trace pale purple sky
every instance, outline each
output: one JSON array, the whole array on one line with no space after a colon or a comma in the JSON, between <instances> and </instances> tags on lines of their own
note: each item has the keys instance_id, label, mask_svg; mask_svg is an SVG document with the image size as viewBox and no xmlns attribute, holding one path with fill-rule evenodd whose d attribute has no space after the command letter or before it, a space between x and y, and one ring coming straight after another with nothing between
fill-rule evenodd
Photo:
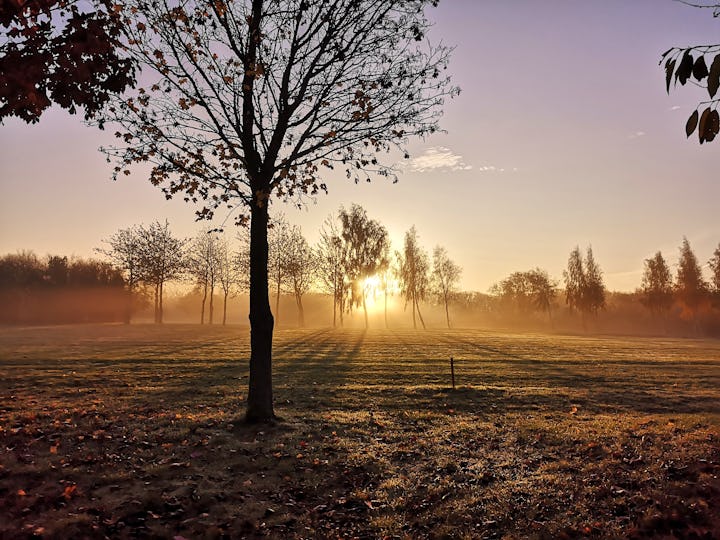
<instances>
[{"instance_id":1,"label":"pale purple sky","mask_svg":"<svg viewBox=\"0 0 720 540\"><path fill-rule=\"evenodd\" d=\"M571 248L591 245L611 290L632 290L639 285L643 261L660 249L673 265L684 234L704 264L720 241L720 177L720 142L701 146L684 136L684 122L703 95L699 88L683 87L667 96L659 57L669 46L720 42L720 22L707 10L695 9L671 0L526 0L444 0L430 15L437 22L430 39L457 46L450 69L463 94L448 104L442 126L449 132L411 144L413 159L395 186L383 179L357 186L342 178L329 178L330 194L308 201L304 211L275 203L313 242L326 215L356 201L387 226L398 249L404 232L414 224L427 251L440 243L464 269L463 288L483 291L511 272L539 266L560 280ZM178 236L193 236L203 225L194 222L194 208L179 201L169 201L139 173L111 182L110 167L96 148L109 140L106 134L84 126L80 119L52 109L33 127L12 119L0 127L0 254L29 248L42 256L48 253L87 256L117 229L167 217Z\"/></svg>"}]
</instances>

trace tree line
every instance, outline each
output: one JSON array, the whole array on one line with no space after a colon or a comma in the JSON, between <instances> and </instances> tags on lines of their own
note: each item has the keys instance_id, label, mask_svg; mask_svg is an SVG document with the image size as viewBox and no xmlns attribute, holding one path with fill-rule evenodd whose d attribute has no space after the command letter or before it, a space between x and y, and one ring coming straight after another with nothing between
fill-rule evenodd
<instances>
[{"instance_id":1,"label":"tree line","mask_svg":"<svg viewBox=\"0 0 720 540\"><path fill-rule=\"evenodd\" d=\"M707 262L711 276L709 280L705 279L700 261L693 251L687 238L683 238L679 251L677 270L674 276L663 254L659 251L652 257L645 260L640 286L632 293L625 295L641 305L660 326L667 332L673 319L688 322L696 335L703 332L716 334L720 329L720 243ZM552 327L553 311L559 308L556 300L560 292L559 281L550 278L546 271L538 268L525 272L515 272L490 288L490 292L496 301L483 309L507 313L526 314L533 312L545 313ZM588 247L584 255L578 246L570 252L566 268L563 272L564 298L568 312L579 314L583 328L607 307L608 292L604 283L602 271L593 254L592 247Z\"/></svg>"},{"instance_id":2,"label":"tree line","mask_svg":"<svg viewBox=\"0 0 720 540\"><path fill-rule=\"evenodd\" d=\"M299 226L289 223L281 213L270 224L268 236L269 253L268 278L274 302L274 316L276 323L280 320L280 296L289 295L295 299L299 327L306 325L303 298L310 291L326 294L332 298L333 326L343 325L345 315L362 309L366 327L369 326L367 302L369 293L379 291L385 296L385 322L387 326L387 297L397 292L411 308L414 326L425 325L419 304L433 296L443 304L448 328L451 324L449 307L456 291L461 271L441 246L435 248L431 264L428 253L419 246L417 232L413 226L406 234L403 249L392 252L388 232L380 222L369 217L365 209L354 203L349 209L341 208L323 223L317 245L310 245ZM226 324L228 299L249 289L250 271L250 236L247 229L240 229L236 238L238 247L233 249L227 238L217 230L202 230L193 240L174 237L167 222L147 225L136 225L118 231L104 241L105 247L99 249L123 274L127 291L127 312L132 313L135 297L149 292L153 298L155 323L163 323L164 290L167 283L174 280L188 280L201 297L199 323L214 324L216 291L222 294L222 324Z\"/></svg>"},{"instance_id":3,"label":"tree line","mask_svg":"<svg viewBox=\"0 0 720 540\"><path fill-rule=\"evenodd\" d=\"M70 258L66 256L52 255L42 259L31 252L24 251L16 254L7 254L0 258L0 324L44 324L90 322L114 322L124 320L125 279L121 270L109 262L93 259Z\"/></svg>"}]
</instances>

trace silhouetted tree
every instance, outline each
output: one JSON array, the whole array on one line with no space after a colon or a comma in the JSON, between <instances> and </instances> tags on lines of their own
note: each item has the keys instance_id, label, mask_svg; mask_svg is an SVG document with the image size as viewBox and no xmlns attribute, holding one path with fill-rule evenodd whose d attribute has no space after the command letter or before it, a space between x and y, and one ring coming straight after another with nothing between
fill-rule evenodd
<instances>
[{"instance_id":1,"label":"silhouetted tree","mask_svg":"<svg viewBox=\"0 0 720 540\"><path fill-rule=\"evenodd\" d=\"M439 300L443 302L445 309L446 319L448 328L450 328L449 307L450 299L456 288L462 271L460 267L450 259L444 247L436 246L433 252L433 265L432 274L434 291Z\"/></svg>"},{"instance_id":2,"label":"silhouetted tree","mask_svg":"<svg viewBox=\"0 0 720 540\"><path fill-rule=\"evenodd\" d=\"M345 248L337 221L333 216L329 216L324 222L320 230L320 238L316 249L317 257L317 275L320 288L333 297L333 327L336 327L338 312L341 326L343 325L343 314L345 307L346 288L345 277Z\"/></svg>"},{"instance_id":3,"label":"silhouetted tree","mask_svg":"<svg viewBox=\"0 0 720 540\"><path fill-rule=\"evenodd\" d=\"M92 116L108 101L110 94L121 92L134 83L134 67L131 60L123 55L119 41L122 25L114 0L73 1L61 0L8 0L0 2L0 124L6 117L17 116L27 122L37 122L42 114L53 102L72 113L79 107L84 108L86 118Z\"/></svg>"},{"instance_id":4,"label":"silhouetted tree","mask_svg":"<svg viewBox=\"0 0 720 540\"><path fill-rule=\"evenodd\" d=\"M720 243L715 250L712 257L709 261L709 265L711 269L712 273L711 285L715 303L718 306L720 306Z\"/></svg>"},{"instance_id":5,"label":"silhouetted tree","mask_svg":"<svg viewBox=\"0 0 720 540\"><path fill-rule=\"evenodd\" d=\"M683 316L688 319L692 320L696 332L699 331L697 315L700 308L707 300L708 286L703 277L701 268L695 255L691 248L687 238L684 237L680 250L680 258L678 262L678 268L675 285L676 295L678 300L683 308Z\"/></svg>"},{"instance_id":6,"label":"silhouetted tree","mask_svg":"<svg viewBox=\"0 0 720 540\"><path fill-rule=\"evenodd\" d=\"M602 272L595 260L591 246L589 246L586 253L585 264L585 289L583 293L583 302L585 310L594 315L596 315L599 310L604 308L606 304L605 292L605 288L602 276Z\"/></svg>"},{"instance_id":7,"label":"silhouetted tree","mask_svg":"<svg viewBox=\"0 0 720 540\"><path fill-rule=\"evenodd\" d=\"M500 297L503 302L515 306L518 310L527 312L536 311L547 312L552 324L552 306L557 293L557 283L550 278L546 271L536 268L535 269L523 272L515 272L491 288L492 293ZM580 270L584 273L581 261Z\"/></svg>"},{"instance_id":8,"label":"silhouetted tree","mask_svg":"<svg viewBox=\"0 0 720 540\"><path fill-rule=\"evenodd\" d=\"M354 203L349 210L340 209L338 215L341 226L341 237L344 244L346 278L349 284L350 296L349 308L362 305L365 319L365 327L369 328L367 309L365 280L376 274L387 257L389 246L389 239L387 231L378 221L369 218L365 209Z\"/></svg>"},{"instance_id":9,"label":"silhouetted tree","mask_svg":"<svg viewBox=\"0 0 720 540\"><path fill-rule=\"evenodd\" d=\"M588 247L584 261L578 246L571 251L568 263L568 268L563 273L566 292L566 302L571 310L579 310L582 316L583 326L585 326L585 315L590 314L596 315L599 310L605 307L605 289L600 268L595 261L592 248Z\"/></svg>"},{"instance_id":10,"label":"silhouetted tree","mask_svg":"<svg viewBox=\"0 0 720 540\"><path fill-rule=\"evenodd\" d=\"M277 218L272 220L267 239L269 247L268 268L268 281L274 285L276 293L274 319L274 324L279 325L280 321L280 299L282 291L288 286L286 282L287 276L286 272L287 264L290 232L291 226L285 219L284 215L279 214Z\"/></svg>"},{"instance_id":11,"label":"silhouetted tree","mask_svg":"<svg viewBox=\"0 0 720 540\"><path fill-rule=\"evenodd\" d=\"M317 263L315 254L304 237L299 226L292 226L289 231L285 253L284 271L295 299L298 312L298 325L303 328L305 324L304 310L302 302L303 295L308 292L315 280Z\"/></svg>"},{"instance_id":12,"label":"silhouetted tree","mask_svg":"<svg viewBox=\"0 0 720 540\"><path fill-rule=\"evenodd\" d=\"M438 0L251 0L171 3L129 0L120 4L127 38L127 54L141 64L145 86L108 108L104 120L116 122L121 146L106 151L117 159L116 173L122 173L131 163L151 163L151 181L170 197L180 192L189 201L201 204L198 215L208 219L220 208L242 205L239 221L250 219L250 294L251 350L247 419L270 420L273 415L271 356L273 321L268 295L268 206L273 194L290 199L327 190L319 170L340 167L354 181L367 180L372 175L393 176L393 160L386 152L398 146L403 151L410 137L434 133L445 97L456 93L443 74L451 51L445 46L432 47L424 36L430 25L423 10Z\"/></svg>"},{"instance_id":13,"label":"silhouetted tree","mask_svg":"<svg viewBox=\"0 0 720 540\"><path fill-rule=\"evenodd\" d=\"M137 228L139 247L139 264L143 281L154 288L154 316L155 323L163 323L163 299L164 285L169 281L179 278L185 268L185 247L188 241L179 239L173 236L169 228L167 219L163 225L156 221L147 226L142 225Z\"/></svg>"},{"instance_id":14,"label":"silhouetted tree","mask_svg":"<svg viewBox=\"0 0 720 540\"><path fill-rule=\"evenodd\" d=\"M109 258L111 262L123 272L127 290L126 301L125 324L130 323L134 309L135 296L139 286L143 279L143 272L140 259L140 238L138 226L120 230L102 242L109 246L105 248L96 248L96 251Z\"/></svg>"},{"instance_id":15,"label":"silhouetted tree","mask_svg":"<svg viewBox=\"0 0 720 540\"><path fill-rule=\"evenodd\" d=\"M720 84L720 44L711 44L686 47L674 47L663 53L660 63L664 65L666 76L666 88L669 93L671 83L684 85L689 82L706 89L710 99L700 103L687 120L686 127L686 133L688 137L697 129L700 144L713 141L720 130L720 116L717 109L720 98L716 97ZM694 5L698 7L711 9L716 17L720 15L720 3L711 3Z\"/></svg>"},{"instance_id":16,"label":"silhouetted tree","mask_svg":"<svg viewBox=\"0 0 720 540\"><path fill-rule=\"evenodd\" d=\"M222 324L226 326L227 318L227 305L228 299L236 290L242 286L243 276L247 274L244 270L244 266L238 265L236 256L232 254L227 239L221 238L218 243L218 271L217 278L223 293L223 315Z\"/></svg>"},{"instance_id":17,"label":"silhouetted tree","mask_svg":"<svg viewBox=\"0 0 720 540\"><path fill-rule=\"evenodd\" d=\"M214 294L216 285L219 280L220 266L221 262L220 255L220 239L213 230L204 230L188 245L186 265L186 270L193 279L196 285L202 292L200 325L205 323L205 307L209 294L209 315L208 320L209 324L213 324L214 310Z\"/></svg>"},{"instance_id":18,"label":"silhouetted tree","mask_svg":"<svg viewBox=\"0 0 720 540\"><path fill-rule=\"evenodd\" d=\"M659 251L651 258L644 261L644 270L640 291L640 302L655 315L661 315L667 312L673 304L673 283L670 270L661 252Z\"/></svg>"},{"instance_id":19,"label":"silhouetted tree","mask_svg":"<svg viewBox=\"0 0 720 540\"><path fill-rule=\"evenodd\" d=\"M397 252L396 257L398 261L398 275L401 292L406 301L412 305L413 327L417 329L416 318L416 311L424 330L426 326L420 310L419 302L424 300L429 288L429 263L427 253L419 246L416 229L413 225L410 230L405 233L403 253Z\"/></svg>"},{"instance_id":20,"label":"silhouetted tree","mask_svg":"<svg viewBox=\"0 0 720 540\"><path fill-rule=\"evenodd\" d=\"M46 276L48 284L54 287L65 287L68 282L68 275L69 271L68 266L68 258L65 256L49 256L47 263Z\"/></svg>"}]
</instances>

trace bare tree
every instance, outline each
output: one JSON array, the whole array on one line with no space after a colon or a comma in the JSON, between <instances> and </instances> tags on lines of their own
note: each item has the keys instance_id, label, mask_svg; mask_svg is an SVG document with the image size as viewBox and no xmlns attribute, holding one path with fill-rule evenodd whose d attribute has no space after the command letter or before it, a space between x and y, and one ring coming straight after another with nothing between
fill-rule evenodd
<instances>
[{"instance_id":1,"label":"bare tree","mask_svg":"<svg viewBox=\"0 0 720 540\"><path fill-rule=\"evenodd\" d=\"M219 279L221 260L220 261L221 240L213 230L204 230L190 243L187 255L186 268L196 285L202 292L200 325L205 323L205 308L209 295L209 315L208 320L209 324L213 324L214 312L214 295L216 285Z\"/></svg>"},{"instance_id":2,"label":"bare tree","mask_svg":"<svg viewBox=\"0 0 720 540\"><path fill-rule=\"evenodd\" d=\"M387 151L397 147L403 154L410 137L435 133L444 99L456 93L445 74L450 48L431 45L425 37L430 25L424 10L438 0L249 0L202 2L189 0L181 2L130 0L114 5L122 13L127 40L125 53L142 66L144 85L108 106L103 120L118 126L119 147L105 149L117 161L116 174L122 174L132 163L151 164L151 182L161 187L169 198L180 193L187 201L199 204L198 217L211 218L218 209L241 207L238 221L250 221L250 302L251 348L247 420L264 421L274 418L271 355L274 321L268 297L268 207L273 195L290 198L327 190L319 170L338 167L357 182L375 175L394 177L394 165Z\"/></svg>"},{"instance_id":3,"label":"bare tree","mask_svg":"<svg viewBox=\"0 0 720 540\"><path fill-rule=\"evenodd\" d=\"M274 323L279 326L280 320L280 299L282 291L287 288L287 261L290 253L288 253L291 227L285 219L284 215L280 214L273 221L268 233L269 256L268 265L268 276L270 283L274 285L276 293L275 302Z\"/></svg>"},{"instance_id":4,"label":"bare tree","mask_svg":"<svg viewBox=\"0 0 720 540\"><path fill-rule=\"evenodd\" d=\"M713 293L715 297L715 301L720 305L720 243L715 250L712 257L709 261L709 265L712 272L712 277L711 284Z\"/></svg>"},{"instance_id":5,"label":"bare tree","mask_svg":"<svg viewBox=\"0 0 720 540\"><path fill-rule=\"evenodd\" d=\"M320 238L316 249L317 259L317 277L321 289L333 297L333 327L337 326L338 312L341 327L343 323L344 302L346 295L345 272L345 249L337 220L332 216L328 216L321 227Z\"/></svg>"},{"instance_id":6,"label":"bare tree","mask_svg":"<svg viewBox=\"0 0 720 540\"><path fill-rule=\"evenodd\" d=\"M227 305L228 299L240 286L242 279L242 272L241 267L237 263L236 257L232 253L228 242L226 238L220 238L218 242L217 258L218 266L217 278L223 293L223 309L222 326L226 325L227 319Z\"/></svg>"},{"instance_id":7,"label":"bare tree","mask_svg":"<svg viewBox=\"0 0 720 540\"><path fill-rule=\"evenodd\" d=\"M125 229L121 229L107 239L103 241L109 247L103 248L97 248L96 251L109 258L112 263L123 271L127 292L127 302L124 320L126 324L130 324L134 308L134 299L139 286L143 279L143 270L140 259L140 237L138 227L134 226Z\"/></svg>"},{"instance_id":8,"label":"bare tree","mask_svg":"<svg viewBox=\"0 0 720 540\"><path fill-rule=\"evenodd\" d=\"M396 252L398 263L398 275L401 288L401 292L407 303L411 303L413 320L413 327L417 329L416 314L425 330L426 326L420 310L419 302L424 300L429 288L429 263L427 253L419 246L416 228L412 226L410 230L406 232L404 242L404 249L402 253Z\"/></svg>"},{"instance_id":9,"label":"bare tree","mask_svg":"<svg viewBox=\"0 0 720 540\"><path fill-rule=\"evenodd\" d=\"M364 281L378 272L388 257L389 241L387 230L377 221L369 218L365 209L354 203L348 211L341 207L338 213L342 228L341 235L345 248L345 273L349 284L350 296L349 308L362 305L365 319L365 328L369 327L367 308L367 293Z\"/></svg>"},{"instance_id":10,"label":"bare tree","mask_svg":"<svg viewBox=\"0 0 720 540\"><path fill-rule=\"evenodd\" d=\"M436 246L433 252L433 267L432 272L433 288L435 293L439 300L443 302L446 316L447 327L451 328L449 313L449 303L452 295L456 288L462 272L461 268L453 261L449 257L445 248Z\"/></svg>"},{"instance_id":11,"label":"bare tree","mask_svg":"<svg viewBox=\"0 0 720 540\"><path fill-rule=\"evenodd\" d=\"M303 295L308 291L315 281L317 261L315 254L310 247L299 226L294 226L289 229L288 242L285 251L286 256L284 262L285 267L284 272L286 274L291 290L295 297L298 313L298 324L301 328L305 326L304 308L302 302Z\"/></svg>"},{"instance_id":12,"label":"bare tree","mask_svg":"<svg viewBox=\"0 0 720 540\"><path fill-rule=\"evenodd\" d=\"M167 219L163 225L156 221L147 226L142 225L137 228L139 245L139 266L141 270L143 281L152 287L154 291L154 301L155 323L163 323L163 305L164 287L167 282L180 277L185 267L185 256L184 251L187 241L175 238L170 231Z\"/></svg>"}]
</instances>

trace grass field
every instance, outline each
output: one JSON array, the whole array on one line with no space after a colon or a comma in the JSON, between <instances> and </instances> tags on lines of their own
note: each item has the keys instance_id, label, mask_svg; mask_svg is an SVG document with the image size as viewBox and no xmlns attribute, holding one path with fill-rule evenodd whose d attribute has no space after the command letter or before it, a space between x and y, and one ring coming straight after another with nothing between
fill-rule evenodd
<instances>
[{"instance_id":1,"label":"grass field","mask_svg":"<svg viewBox=\"0 0 720 540\"><path fill-rule=\"evenodd\" d=\"M402 538L720 538L720 341L505 334L476 331L386 331L280 330L275 337L275 399L280 422L270 427L243 425L249 343L246 329L235 327L97 325L36 328L0 328L0 538ZM457 390L450 390L449 356L455 357Z\"/></svg>"}]
</instances>

